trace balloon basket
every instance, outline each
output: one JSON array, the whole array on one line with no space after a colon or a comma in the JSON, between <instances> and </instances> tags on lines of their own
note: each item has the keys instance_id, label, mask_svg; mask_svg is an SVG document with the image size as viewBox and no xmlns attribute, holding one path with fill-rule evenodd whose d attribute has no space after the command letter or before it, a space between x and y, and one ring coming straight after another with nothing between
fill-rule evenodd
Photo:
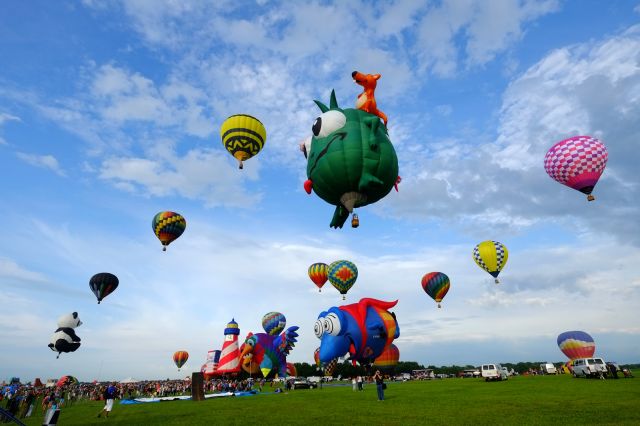
<instances>
[{"instance_id":1,"label":"balloon basket","mask_svg":"<svg viewBox=\"0 0 640 426\"><path fill-rule=\"evenodd\" d=\"M352 217L352 228L358 228L359 226L359 220L358 215L354 213Z\"/></svg>"},{"instance_id":2,"label":"balloon basket","mask_svg":"<svg viewBox=\"0 0 640 426\"><path fill-rule=\"evenodd\" d=\"M343 294L342 300L346 300L346 296L344 295Z\"/></svg>"},{"instance_id":3,"label":"balloon basket","mask_svg":"<svg viewBox=\"0 0 640 426\"><path fill-rule=\"evenodd\" d=\"M592 195L590 193L587 197L587 200L590 201L594 201L595 199L596 198Z\"/></svg>"},{"instance_id":4,"label":"balloon basket","mask_svg":"<svg viewBox=\"0 0 640 426\"><path fill-rule=\"evenodd\" d=\"M499 284L500 282L496 277L495 282L495 284Z\"/></svg>"},{"instance_id":5,"label":"balloon basket","mask_svg":"<svg viewBox=\"0 0 640 426\"><path fill-rule=\"evenodd\" d=\"M440 310L441 307L441 304L439 303L438 302L437 306Z\"/></svg>"},{"instance_id":6,"label":"balloon basket","mask_svg":"<svg viewBox=\"0 0 640 426\"><path fill-rule=\"evenodd\" d=\"M243 168L243 163L240 159L239 161L239 169L242 170Z\"/></svg>"},{"instance_id":7,"label":"balloon basket","mask_svg":"<svg viewBox=\"0 0 640 426\"><path fill-rule=\"evenodd\" d=\"M163 246L162 251L165 252L166 252L166 246Z\"/></svg>"},{"instance_id":8,"label":"balloon basket","mask_svg":"<svg viewBox=\"0 0 640 426\"><path fill-rule=\"evenodd\" d=\"M319 287L319 293L321 293L321 289Z\"/></svg>"}]
</instances>

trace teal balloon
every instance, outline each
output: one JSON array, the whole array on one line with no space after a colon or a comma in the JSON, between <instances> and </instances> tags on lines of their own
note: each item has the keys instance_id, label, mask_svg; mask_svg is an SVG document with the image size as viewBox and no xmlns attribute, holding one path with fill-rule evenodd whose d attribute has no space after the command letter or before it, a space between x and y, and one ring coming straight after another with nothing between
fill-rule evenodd
<instances>
[{"instance_id":1,"label":"teal balloon","mask_svg":"<svg viewBox=\"0 0 640 426\"><path fill-rule=\"evenodd\" d=\"M333 286L344 296L355 283L358 276L358 269L354 263L346 260L339 260L330 264L328 270L328 279Z\"/></svg>"}]
</instances>

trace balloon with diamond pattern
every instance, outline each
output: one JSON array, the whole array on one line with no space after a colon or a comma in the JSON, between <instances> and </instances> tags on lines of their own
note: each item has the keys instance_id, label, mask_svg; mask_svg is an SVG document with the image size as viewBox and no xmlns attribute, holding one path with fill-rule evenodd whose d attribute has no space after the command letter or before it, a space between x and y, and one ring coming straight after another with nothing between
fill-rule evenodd
<instances>
[{"instance_id":1,"label":"balloon with diamond pattern","mask_svg":"<svg viewBox=\"0 0 640 426\"><path fill-rule=\"evenodd\" d=\"M343 295L343 300L346 300L346 294L350 288L354 285L358 275L358 271L355 264L346 260L339 260L330 264L328 270L328 279L333 286Z\"/></svg>"},{"instance_id":2,"label":"balloon with diamond pattern","mask_svg":"<svg viewBox=\"0 0 640 426\"><path fill-rule=\"evenodd\" d=\"M600 177L604 171L608 158L608 153L604 144L599 140L590 136L576 136L561 141L552 146L545 156L544 161L545 170L550 177L562 184L586 194L588 201L592 201L596 198L591 194Z\"/></svg>"},{"instance_id":3,"label":"balloon with diamond pattern","mask_svg":"<svg viewBox=\"0 0 640 426\"><path fill-rule=\"evenodd\" d=\"M166 247L172 242L182 235L186 227L186 221L183 216L177 213L169 211L164 211L155 215L152 222L152 228L155 234L162 244L163 246L163 251L166 251Z\"/></svg>"}]
</instances>

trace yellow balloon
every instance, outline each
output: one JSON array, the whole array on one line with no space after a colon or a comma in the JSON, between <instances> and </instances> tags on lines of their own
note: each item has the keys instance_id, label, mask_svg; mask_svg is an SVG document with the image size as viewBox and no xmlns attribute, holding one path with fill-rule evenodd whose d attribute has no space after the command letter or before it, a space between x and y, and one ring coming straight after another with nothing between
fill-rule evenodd
<instances>
[{"instance_id":1,"label":"yellow balloon","mask_svg":"<svg viewBox=\"0 0 640 426\"><path fill-rule=\"evenodd\" d=\"M493 276L496 283L499 283L498 276L500 272L506 264L508 257L508 250L502 243L495 241L489 240L480 243L474 247L473 254L473 258L477 265Z\"/></svg>"},{"instance_id":2,"label":"yellow balloon","mask_svg":"<svg viewBox=\"0 0 640 426\"><path fill-rule=\"evenodd\" d=\"M237 159L239 163L239 168L243 169L243 162L259 153L263 147L266 140L266 130L263 124L253 116L242 114L231 116L224 121L220 129L220 134L223 146L227 149L227 151Z\"/></svg>"}]
</instances>

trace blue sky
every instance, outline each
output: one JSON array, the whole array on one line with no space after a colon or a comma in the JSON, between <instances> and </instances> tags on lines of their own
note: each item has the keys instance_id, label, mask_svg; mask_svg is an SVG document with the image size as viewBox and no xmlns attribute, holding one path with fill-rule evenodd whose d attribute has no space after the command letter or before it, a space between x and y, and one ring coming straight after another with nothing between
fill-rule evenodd
<instances>
[{"instance_id":1,"label":"blue sky","mask_svg":"<svg viewBox=\"0 0 640 426\"><path fill-rule=\"evenodd\" d=\"M599 355L622 362L640 361L640 334L636 312L640 296L640 192L637 175L640 103L640 7L639 1L397 1L393 2L157 1L143 0L6 2L0 20L0 174L4 187L0 211L4 224L0 248L0 340L7 342L0 356L0 380L19 375L29 380L73 374L84 380L180 376L170 360L175 349L190 351L187 367L196 370L204 362L207 350L220 347L225 324L234 317L244 335L261 331L261 315L277 309L302 330L289 360L310 362L319 343L312 331L317 314L343 301L328 284L320 295L307 277L308 264L345 258L355 261L361 273L347 300L350 304L365 296L395 301L402 336L396 341L403 359L438 365L565 359L556 346L556 336L564 330L585 329L595 338ZM306 164L298 148L319 112L312 100L326 101L334 88L341 106L353 105L360 88L351 79L352 70L382 74L376 93L379 108L389 116L389 131L398 155L402 184L379 203L359 210L361 228L329 229L333 207L303 191ZM547 177L542 164L545 152L554 142L578 134L594 135L606 143L610 159L592 202ZM218 130L224 118L235 113L253 114L265 124L268 135L264 150L240 171L221 145ZM58 358L46 347L59 315L76 310L84 323L77 331L83 343L78 352ZM471 260L472 246L486 239L500 240L511 250L499 287ZM186 233L163 254L150 226L153 215L161 210L176 210L188 218ZM452 287L439 311L420 287L420 277L430 271L443 271L451 278ZM106 270L120 277L120 287L98 307L88 287L89 277Z\"/></svg>"}]
</instances>

